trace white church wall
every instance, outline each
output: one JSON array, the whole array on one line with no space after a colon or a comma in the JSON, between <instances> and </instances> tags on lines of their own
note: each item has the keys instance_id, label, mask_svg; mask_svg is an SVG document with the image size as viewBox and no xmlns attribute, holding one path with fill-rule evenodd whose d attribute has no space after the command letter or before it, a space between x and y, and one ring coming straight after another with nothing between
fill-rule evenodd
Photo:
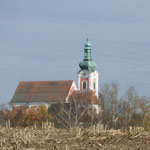
<instances>
[{"instance_id":1,"label":"white church wall","mask_svg":"<svg viewBox=\"0 0 150 150\"><path fill-rule=\"evenodd\" d=\"M16 107L20 107L25 106L30 108L33 107L37 107L43 105L47 108L51 105L53 104L57 104L59 102L31 102L25 103L27 102L23 103L24 102L20 103L19 102L17 103L18 102L11 104Z\"/></svg>"},{"instance_id":2,"label":"white church wall","mask_svg":"<svg viewBox=\"0 0 150 150\"><path fill-rule=\"evenodd\" d=\"M89 84L88 82L89 86L88 85L89 89L89 90L95 90L96 91L96 95L98 98L98 92L99 88L98 90L99 75L97 71L95 70L94 72L90 72L87 70L81 70L83 71L79 71L77 75L78 77L78 90L81 90L80 87L82 83L81 84L81 79L88 78L89 80L88 79ZM95 85L96 86L95 89L94 88L94 83L93 85L94 82L94 78L96 80Z\"/></svg>"},{"instance_id":3,"label":"white church wall","mask_svg":"<svg viewBox=\"0 0 150 150\"><path fill-rule=\"evenodd\" d=\"M68 102L69 97L72 93L73 91L77 90L77 88L75 82L73 80L73 82L70 89L66 98L66 102Z\"/></svg>"},{"instance_id":4,"label":"white church wall","mask_svg":"<svg viewBox=\"0 0 150 150\"><path fill-rule=\"evenodd\" d=\"M16 107L27 106L28 107L29 106L28 103L24 102L18 103L20 102L13 102L12 105Z\"/></svg>"}]
</instances>

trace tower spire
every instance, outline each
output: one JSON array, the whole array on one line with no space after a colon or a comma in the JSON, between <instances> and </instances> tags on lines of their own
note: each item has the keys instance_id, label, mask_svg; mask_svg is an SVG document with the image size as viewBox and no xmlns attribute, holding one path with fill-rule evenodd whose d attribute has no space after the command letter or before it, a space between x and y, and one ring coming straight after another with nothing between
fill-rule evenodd
<instances>
[{"instance_id":1,"label":"tower spire","mask_svg":"<svg viewBox=\"0 0 150 150\"><path fill-rule=\"evenodd\" d=\"M96 96L98 97L98 77L99 79L98 75L99 75L96 69L96 64L93 60L92 62L91 52L92 48L91 50L91 42L90 44L88 37L84 45L85 46L84 49L84 56L83 60L79 65L81 70L78 73L78 90L91 90L95 91Z\"/></svg>"},{"instance_id":2,"label":"tower spire","mask_svg":"<svg viewBox=\"0 0 150 150\"><path fill-rule=\"evenodd\" d=\"M85 44L83 45L85 46L84 49L84 56L83 60L79 65L82 71L83 70L87 70L93 72L95 69L96 71L96 63L92 61L91 52L92 48L91 50L91 42L90 44L88 37L87 40Z\"/></svg>"}]
</instances>

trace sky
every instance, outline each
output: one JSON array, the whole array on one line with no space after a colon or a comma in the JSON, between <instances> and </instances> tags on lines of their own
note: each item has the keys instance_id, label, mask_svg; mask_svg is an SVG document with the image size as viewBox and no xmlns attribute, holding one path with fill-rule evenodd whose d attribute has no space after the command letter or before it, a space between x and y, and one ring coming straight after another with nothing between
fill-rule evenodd
<instances>
[{"instance_id":1,"label":"sky","mask_svg":"<svg viewBox=\"0 0 150 150\"><path fill-rule=\"evenodd\" d=\"M134 86L140 95L150 98L150 8L149 10L150 0L62 0L0 0L0 103L6 103L10 101L14 93L19 81L39 81L62 80L73 80L77 81L77 72L80 70L79 65L83 58L84 45L87 36L92 44L92 59L96 62L99 75L99 85L100 89L105 83L117 82L119 86L120 93L124 93L128 88L130 86Z\"/></svg>"}]
</instances>

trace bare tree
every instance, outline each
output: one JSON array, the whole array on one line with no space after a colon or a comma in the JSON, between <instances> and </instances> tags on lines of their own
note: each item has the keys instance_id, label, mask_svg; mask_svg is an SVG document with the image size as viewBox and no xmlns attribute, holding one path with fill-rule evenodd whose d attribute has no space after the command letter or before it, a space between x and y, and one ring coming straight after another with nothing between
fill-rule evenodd
<instances>
[{"instance_id":1,"label":"bare tree","mask_svg":"<svg viewBox=\"0 0 150 150\"><path fill-rule=\"evenodd\" d=\"M150 130L150 101L145 97L141 97L143 98L140 98L138 102L139 108L139 118L140 118L138 123L142 126L147 130Z\"/></svg>"},{"instance_id":2,"label":"bare tree","mask_svg":"<svg viewBox=\"0 0 150 150\"><path fill-rule=\"evenodd\" d=\"M123 128L127 128L130 125L132 125L133 119L133 118L137 113L139 110L139 104L138 106L139 96L137 94L137 92L136 92L134 87L129 87L129 88L125 94L121 99L120 106L120 115L122 118L123 119L122 124L125 127Z\"/></svg>"},{"instance_id":3,"label":"bare tree","mask_svg":"<svg viewBox=\"0 0 150 150\"><path fill-rule=\"evenodd\" d=\"M73 95L69 103L66 103L56 104L50 107L49 109L52 115L52 117L58 127L58 124L61 128L61 126L65 128L69 128L79 126L88 124L90 125L96 122L94 121L97 121L98 123L98 119L99 119L96 114L95 111L86 96L82 95L82 93L80 93L79 97L77 97ZM56 110L58 111L55 111Z\"/></svg>"},{"instance_id":4,"label":"bare tree","mask_svg":"<svg viewBox=\"0 0 150 150\"><path fill-rule=\"evenodd\" d=\"M101 103L102 107L102 111L103 123L109 125L110 127L114 127L115 126L115 122L117 115L118 99L118 85L115 83L110 84L112 85L104 84L104 85L101 90L100 98L102 105Z\"/></svg>"}]
</instances>

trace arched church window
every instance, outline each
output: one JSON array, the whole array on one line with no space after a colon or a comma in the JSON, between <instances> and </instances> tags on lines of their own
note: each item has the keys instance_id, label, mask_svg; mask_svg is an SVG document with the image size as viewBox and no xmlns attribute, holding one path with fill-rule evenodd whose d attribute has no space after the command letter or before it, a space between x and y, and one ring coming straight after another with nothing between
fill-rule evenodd
<instances>
[{"instance_id":1,"label":"arched church window","mask_svg":"<svg viewBox=\"0 0 150 150\"><path fill-rule=\"evenodd\" d=\"M85 80L83 83L83 89L86 89L86 85L87 87Z\"/></svg>"},{"instance_id":2,"label":"arched church window","mask_svg":"<svg viewBox=\"0 0 150 150\"><path fill-rule=\"evenodd\" d=\"M96 89L96 83L94 81L94 89Z\"/></svg>"}]
</instances>

